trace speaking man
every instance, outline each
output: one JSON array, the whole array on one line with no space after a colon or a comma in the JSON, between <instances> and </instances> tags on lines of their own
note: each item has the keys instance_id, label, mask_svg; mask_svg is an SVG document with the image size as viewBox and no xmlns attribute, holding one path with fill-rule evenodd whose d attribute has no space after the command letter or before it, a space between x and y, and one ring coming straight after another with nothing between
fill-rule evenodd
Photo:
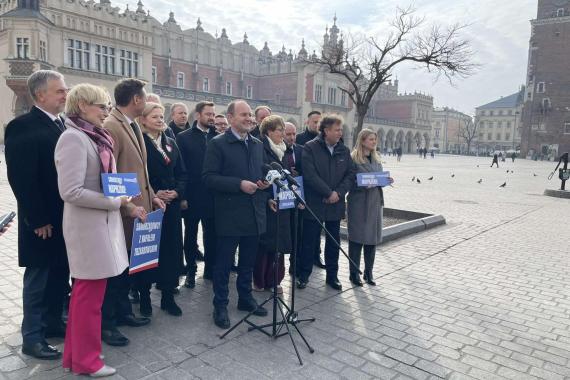
<instances>
[{"instance_id":1,"label":"speaking man","mask_svg":"<svg viewBox=\"0 0 570 380\"><path fill-rule=\"evenodd\" d=\"M249 134L253 127L253 117L250 106L243 100L235 100L228 105L227 114L230 127L226 132L213 138L208 145L204 164L203 177L207 187L214 193L214 209L217 244L216 264L214 268L214 307L213 320L218 327L226 329L230 327L230 321L227 310L228 298L228 286L230 270L234 260L236 249L239 245L239 254L236 285L239 297L237 306L239 310L247 311L259 316L267 315L267 310L259 306L251 293L253 268L258 248L259 237L266 231L266 204L269 198L264 190L270 186L262 178L263 152L263 143Z\"/></svg>"}]
</instances>

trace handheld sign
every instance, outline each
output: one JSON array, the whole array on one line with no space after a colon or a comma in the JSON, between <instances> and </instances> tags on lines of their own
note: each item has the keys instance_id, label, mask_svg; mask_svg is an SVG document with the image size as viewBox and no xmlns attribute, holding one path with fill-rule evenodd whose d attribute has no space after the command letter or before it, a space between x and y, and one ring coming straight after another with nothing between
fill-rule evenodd
<instances>
[{"instance_id":1,"label":"handheld sign","mask_svg":"<svg viewBox=\"0 0 570 380\"><path fill-rule=\"evenodd\" d=\"M357 173L357 185L360 187L367 187L371 186L378 187L384 187L390 185L390 181L389 180L390 176L390 172L384 172L362 173Z\"/></svg>"},{"instance_id":2,"label":"handheld sign","mask_svg":"<svg viewBox=\"0 0 570 380\"><path fill-rule=\"evenodd\" d=\"M130 259L129 274L131 274L153 268L158 267L159 250L162 224L162 220L164 215L164 210L160 209L151 213L147 214L146 222L142 223L139 219L135 219L134 225Z\"/></svg>"},{"instance_id":3,"label":"handheld sign","mask_svg":"<svg viewBox=\"0 0 570 380\"><path fill-rule=\"evenodd\" d=\"M273 183L273 195L275 200L278 193L279 198L279 209L281 210L290 209L295 207L295 196L291 190L285 190L279 189L279 192L277 193L278 190L276 185ZM295 191L300 195L302 199L304 199L303 180L303 176L293 177L298 182L299 186ZM287 180L282 180L283 184L287 184Z\"/></svg>"},{"instance_id":4,"label":"handheld sign","mask_svg":"<svg viewBox=\"0 0 570 380\"><path fill-rule=\"evenodd\" d=\"M107 197L132 196L138 196L141 192L138 183L136 173L105 173L101 175L104 195Z\"/></svg>"}]
</instances>

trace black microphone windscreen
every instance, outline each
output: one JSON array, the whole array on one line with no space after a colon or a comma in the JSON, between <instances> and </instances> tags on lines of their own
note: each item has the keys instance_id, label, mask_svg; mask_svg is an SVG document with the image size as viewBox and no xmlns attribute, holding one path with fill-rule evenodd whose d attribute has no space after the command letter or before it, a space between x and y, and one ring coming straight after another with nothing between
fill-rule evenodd
<instances>
[{"instance_id":1,"label":"black microphone windscreen","mask_svg":"<svg viewBox=\"0 0 570 380\"><path fill-rule=\"evenodd\" d=\"M272 169L279 170L279 171L283 170L283 168L280 164L276 162L272 162L270 165Z\"/></svg>"},{"instance_id":2,"label":"black microphone windscreen","mask_svg":"<svg viewBox=\"0 0 570 380\"><path fill-rule=\"evenodd\" d=\"M262 166L262 171L264 177L267 173L269 171L273 169L269 164L264 163Z\"/></svg>"}]
</instances>

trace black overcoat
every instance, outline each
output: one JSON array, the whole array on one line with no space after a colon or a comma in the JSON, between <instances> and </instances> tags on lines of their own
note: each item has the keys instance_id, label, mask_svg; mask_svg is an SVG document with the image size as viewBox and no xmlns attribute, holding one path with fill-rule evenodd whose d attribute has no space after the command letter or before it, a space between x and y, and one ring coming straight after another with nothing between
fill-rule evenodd
<instances>
[{"instance_id":1,"label":"black overcoat","mask_svg":"<svg viewBox=\"0 0 570 380\"><path fill-rule=\"evenodd\" d=\"M327 147L323 137L320 135L304 145L302 160L303 164L303 175L305 199L309 206L322 221L337 221L345 218L345 197L351 186L355 174L355 170L349 149L341 141L335 145L332 155ZM335 204L328 204L324 203L324 199L328 198L335 190L341 199ZM312 218L312 215L308 212L303 212L304 218Z\"/></svg>"},{"instance_id":2,"label":"black overcoat","mask_svg":"<svg viewBox=\"0 0 570 380\"><path fill-rule=\"evenodd\" d=\"M263 234L266 229L266 211L267 193L259 190L252 195L242 192L240 186L241 180L248 180L254 183L262 179L263 147L262 142L249 134L247 138L247 144L236 137L230 128L224 133L213 138L207 146L203 172L203 178L206 185L214 193L214 213L216 233L220 236L250 236Z\"/></svg>"},{"instance_id":3,"label":"black overcoat","mask_svg":"<svg viewBox=\"0 0 570 380\"><path fill-rule=\"evenodd\" d=\"M296 144L302 146L303 146L308 142L312 140L318 136L318 133L311 132L307 127L304 132L301 133L296 136Z\"/></svg>"},{"instance_id":4,"label":"black overcoat","mask_svg":"<svg viewBox=\"0 0 570 380\"><path fill-rule=\"evenodd\" d=\"M19 267L67 266L67 258L62 228L63 210L63 202L59 195L54 156L55 147L62 132L55 123L42 111L34 106L30 112L14 119L7 125L5 133L5 155L8 180L17 201L18 225L18 251ZM52 237L45 240L35 235L34 230L49 224L53 226Z\"/></svg>"},{"instance_id":5,"label":"black overcoat","mask_svg":"<svg viewBox=\"0 0 570 380\"><path fill-rule=\"evenodd\" d=\"M161 145L169 160L168 164L148 135L144 134L144 138L147 154L147 168L151 186L156 193L161 190L175 190L180 196L167 205L163 219L159 255L158 277L149 280L149 282L160 281L176 280L176 284L170 284L171 287L177 285L177 274L183 273L183 241L180 203L186 184L186 175L177 144L174 140L168 137L163 132L161 140ZM153 270L139 273L147 275L153 275Z\"/></svg>"},{"instance_id":6,"label":"black overcoat","mask_svg":"<svg viewBox=\"0 0 570 380\"><path fill-rule=\"evenodd\" d=\"M178 134L176 139L187 173L187 181L184 194L184 198L188 203L188 209L183 211L183 215L189 215L199 218L213 218L214 214L214 202L212 193L206 186L202 176L203 167L207 144L210 140L216 136L215 129L211 128L207 134L201 131L194 122L193 126L189 129Z\"/></svg>"},{"instance_id":7,"label":"black overcoat","mask_svg":"<svg viewBox=\"0 0 570 380\"><path fill-rule=\"evenodd\" d=\"M278 214L270 209L269 205L266 206L267 222L267 231L261 237L260 244L266 252L275 252L276 242L276 237L277 235L279 237L277 246L280 253L286 254L290 254L292 249L291 226L291 209L280 210ZM274 162L278 163L287 169L289 169L285 162L279 160L276 154L272 150L267 137L263 137L262 140L264 148L264 162L269 165ZM268 193L268 197L274 198L273 186L266 190ZM279 216L279 233L276 235L277 228L277 216Z\"/></svg>"}]
</instances>

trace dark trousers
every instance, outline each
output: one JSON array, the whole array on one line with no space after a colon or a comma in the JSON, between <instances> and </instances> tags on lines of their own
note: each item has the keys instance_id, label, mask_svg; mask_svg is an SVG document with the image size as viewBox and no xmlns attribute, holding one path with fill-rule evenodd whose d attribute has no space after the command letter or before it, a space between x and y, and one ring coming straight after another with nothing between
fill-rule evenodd
<instances>
[{"instance_id":1,"label":"dark trousers","mask_svg":"<svg viewBox=\"0 0 570 380\"><path fill-rule=\"evenodd\" d=\"M117 276L108 279L102 309L102 330L112 330L116 328L117 319L131 315L133 315L132 307L128 296L131 284L127 268L124 272Z\"/></svg>"},{"instance_id":2,"label":"dark trousers","mask_svg":"<svg viewBox=\"0 0 570 380\"><path fill-rule=\"evenodd\" d=\"M492 168L496 163L498 169L499 167L498 160L493 160L491 166Z\"/></svg>"},{"instance_id":3,"label":"dark trousers","mask_svg":"<svg viewBox=\"0 0 570 380\"><path fill-rule=\"evenodd\" d=\"M350 274L354 276L358 275L358 270L360 266L361 256L362 251L364 247L364 262L365 266L364 273L371 273L373 269L373 264L374 264L376 245L365 245L351 241L349 241L349 256L352 261L356 264L356 267L350 263Z\"/></svg>"},{"instance_id":4,"label":"dark trousers","mask_svg":"<svg viewBox=\"0 0 570 380\"><path fill-rule=\"evenodd\" d=\"M217 240L216 261L213 274L213 279L214 299L213 301L214 307L226 307L228 303L229 292L228 285L231 268L234 263L235 253L239 245L239 249L236 286L240 300L247 300L251 298L251 289L253 270L254 265L258 248L259 236L254 234L253 236L218 236Z\"/></svg>"},{"instance_id":5,"label":"dark trousers","mask_svg":"<svg viewBox=\"0 0 570 380\"><path fill-rule=\"evenodd\" d=\"M66 290L69 286L69 271L68 267L26 267L23 279L23 318L21 330L24 345L29 345L45 341L44 333L46 328L56 327L63 323L62 319L63 303Z\"/></svg>"},{"instance_id":6,"label":"dark trousers","mask_svg":"<svg viewBox=\"0 0 570 380\"><path fill-rule=\"evenodd\" d=\"M300 253L297 259L297 275L299 279L306 281L308 280L312 271L313 261L315 249L320 245L321 227L318 222L313 219L304 219L303 234ZM339 249L327 234L325 244L325 259L327 278L336 278L338 271L338 267ZM340 221L324 221L325 226L337 242L340 242Z\"/></svg>"},{"instance_id":7,"label":"dark trousers","mask_svg":"<svg viewBox=\"0 0 570 380\"><path fill-rule=\"evenodd\" d=\"M198 248L197 238L198 232L198 226L201 221L202 225L204 254L204 272L207 277L212 276L216 257L216 237L214 219L212 218L201 218L192 216L184 217L185 234L184 235L184 252L185 258L188 268L188 274L195 275L197 270L196 255Z\"/></svg>"}]
</instances>

